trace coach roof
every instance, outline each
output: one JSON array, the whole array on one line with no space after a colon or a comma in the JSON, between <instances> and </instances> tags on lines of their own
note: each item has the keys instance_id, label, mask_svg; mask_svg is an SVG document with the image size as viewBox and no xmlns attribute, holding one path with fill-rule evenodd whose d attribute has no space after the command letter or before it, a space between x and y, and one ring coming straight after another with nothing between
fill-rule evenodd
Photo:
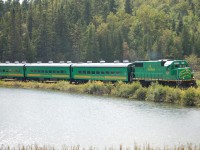
<instances>
[{"instance_id":1,"label":"coach roof","mask_svg":"<svg viewBox=\"0 0 200 150\"><path fill-rule=\"evenodd\" d=\"M0 67L10 67L14 66L15 67L21 67L25 65L21 63L19 63L15 64L17 63L0 63Z\"/></svg>"},{"instance_id":2,"label":"coach roof","mask_svg":"<svg viewBox=\"0 0 200 150\"><path fill-rule=\"evenodd\" d=\"M72 67L127 67L133 63L75 63L77 64L72 64Z\"/></svg>"},{"instance_id":3,"label":"coach roof","mask_svg":"<svg viewBox=\"0 0 200 150\"><path fill-rule=\"evenodd\" d=\"M28 63L30 64L26 64L25 66L30 67L70 67L71 63Z\"/></svg>"}]
</instances>

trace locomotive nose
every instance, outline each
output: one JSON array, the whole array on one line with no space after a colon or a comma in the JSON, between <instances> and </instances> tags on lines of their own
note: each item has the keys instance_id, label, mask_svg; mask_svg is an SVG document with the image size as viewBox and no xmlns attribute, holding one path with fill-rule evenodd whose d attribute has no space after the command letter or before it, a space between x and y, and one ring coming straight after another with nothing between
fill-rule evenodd
<instances>
[{"instance_id":1,"label":"locomotive nose","mask_svg":"<svg viewBox=\"0 0 200 150\"><path fill-rule=\"evenodd\" d=\"M178 78L181 80L188 80L193 78L193 75L190 68L189 67L187 68L179 68L178 71Z\"/></svg>"}]
</instances>

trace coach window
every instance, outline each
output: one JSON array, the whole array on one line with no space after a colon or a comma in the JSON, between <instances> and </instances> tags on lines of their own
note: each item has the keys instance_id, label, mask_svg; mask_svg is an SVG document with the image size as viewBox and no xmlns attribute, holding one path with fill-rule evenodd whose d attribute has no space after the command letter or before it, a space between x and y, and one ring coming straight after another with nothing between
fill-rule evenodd
<instances>
[{"instance_id":1,"label":"coach window","mask_svg":"<svg viewBox=\"0 0 200 150\"><path fill-rule=\"evenodd\" d=\"M111 74L114 74L114 71L111 71Z\"/></svg>"},{"instance_id":2,"label":"coach window","mask_svg":"<svg viewBox=\"0 0 200 150\"><path fill-rule=\"evenodd\" d=\"M98 71L96 71L96 74L100 74L100 72Z\"/></svg>"},{"instance_id":3,"label":"coach window","mask_svg":"<svg viewBox=\"0 0 200 150\"><path fill-rule=\"evenodd\" d=\"M82 71L78 71L79 74L82 74Z\"/></svg>"},{"instance_id":4,"label":"coach window","mask_svg":"<svg viewBox=\"0 0 200 150\"><path fill-rule=\"evenodd\" d=\"M119 71L116 71L117 76L119 73Z\"/></svg>"},{"instance_id":5,"label":"coach window","mask_svg":"<svg viewBox=\"0 0 200 150\"><path fill-rule=\"evenodd\" d=\"M90 71L87 71L87 74L90 74Z\"/></svg>"},{"instance_id":6,"label":"coach window","mask_svg":"<svg viewBox=\"0 0 200 150\"><path fill-rule=\"evenodd\" d=\"M107 71L106 70L106 74L109 74L111 72Z\"/></svg>"},{"instance_id":7,"label":"coach window","mask_svg":"<svg viewBox=\"0 0 200 150\"><path fill-rule=\"evenodd\" d=\"M41 70L42 73L44 73L44 70Z\"/></svg>"},{"instance_id":8,"label":"coach window","mask_svg":"<svg viewBox=\"0 0 200 150\"><path fill-rule=\"evenodd\" d=\"M60 71L57 71L57 73L60 73Z\"/></svg>"},{"instance_id":9,"label":"coach window","mask_svg":"<svg viewBox=\"0 0 200 150\"><path fill-rule=\"evenodd\" d=\"M105 74L104 70L103 72L102 70L101 74Z\"/></svg>"},{"instance_id":10,"label":"coach window","mask_svg":"<svg viewBox=\"0 0 200 150\"><path fill-rule=\"evenodd\" d=\"M83 74L86 74L86 71L84 69Z\"/></svg>"},{"instance_id":11,"label":"coach window","mask_svg":"<svg viewBox=\"0 0 200 150\"><path fill-rule=\"evenodd\" d=\"M52 70L49 70L49 73L52 73Z\"/></svg>"},{"instance_id":12,"label":"coach window","mask_svg":"<svg viewBox=\"0 0 200 150\"><path fill-rule=\"evenodd\" d=\"M53 73L56 73L55 69L54 71L53 69Z\"/></svg>"},{"instance_id":13,"label":"coach window","mask_svg":"<svg viewBox=\"0 0 200 150\"><path fill-rule=\"evenodd\" d=\"M38 73L40 73L40 70L38 70Z\"/></svg>"},{"instance_id":14,"label":"coach window","mask_svg":"<svg viewBox=\"0 0 200 150\"><path fill-rule=\"evenodd\" d=\"M92 74L95 74L95 71L92 71Z\"/></svg>"},{"instance_id":15,"label":"coach window","mask_svg":"<svg viewBox=\"0 0 200 150\"><path fill-rule=\"evenodd\" d=\"M62 75L64 72L62 69L61 71Z\"/></svg>"}]
</instances>

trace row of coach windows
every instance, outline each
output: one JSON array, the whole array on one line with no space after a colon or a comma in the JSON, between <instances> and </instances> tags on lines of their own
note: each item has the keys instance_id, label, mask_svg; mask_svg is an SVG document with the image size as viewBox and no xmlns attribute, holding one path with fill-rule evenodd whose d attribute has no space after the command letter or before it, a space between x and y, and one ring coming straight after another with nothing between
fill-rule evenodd
<instances>
[{"instance_id":1,"label":"row of coach windows","mask_svg":"<svg viewBox=\"0 0 200 150\"><path fill-rule=\"evenodd\" d=\"M67 72L63 70L30 70L30 72L35 73L55 73L60 74L58 73L62 74Z\"/></svg>"},{"instance_id":2,"label":"row of coach windows","mask_svg":"<svg viewBox=\"0 0 200 150\"><path fill-rule=\"evenodd\" d=\"M21 71L17 69L0 69L0 72L8 72L19 73Z\"/></svg>"},{"instance_id":3,"label":"row of coach windows","mask_svg":"<svg viewBox=\"0 0 200 150\"><path fill-rule=\"evenodd\" d=\"M110 74L112 75L116 74L117 75L123 73L120 71L89 71L79 70L78 73L81 74L108 74L106 75Z\"/></svg>"}]
</instances>

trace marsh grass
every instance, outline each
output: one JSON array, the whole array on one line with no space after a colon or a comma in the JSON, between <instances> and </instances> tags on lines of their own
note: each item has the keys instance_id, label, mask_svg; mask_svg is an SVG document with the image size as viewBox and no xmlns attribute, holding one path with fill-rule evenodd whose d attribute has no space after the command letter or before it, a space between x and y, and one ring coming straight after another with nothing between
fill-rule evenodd
<instances>
[{"instance_id":1,"label":"marsh grass","mask_svg":"<svg viewBox=\"0 0 200 150\"><path fill-rule=\"evenodd\" d=\"M151 85L147 88L141 86L139 82L134 82L130 84L122 82L110 83L104 83L100 81L91 81L84 84L69 84L71 83L65 81L61 81L54 83L31 82L11 81L7 82L3 81L0 81L0 86L3 87L25 88L38 89L45 89L61 91L68 92L78 93L83 94L102 95L118 97L148 101L164 103L168 103L177 104L185 106L195 106L200 107L200 88L194 88L192 87L187 89L183 89L165 86L155 83ZM200 81L197 81L198 85L200 84Z\"/></svg>"},{"instance_id":2,"label":"marsh grass","mask_svg":"<svg viewBox=\"0 0 200 150\"><path fill-rule=\"evenodd\" d=\"M117 146L119 147L106 147L103 149L108 150L163 150L161 149L168 150L200 150L200 146L195 145L188 143L190 144L184 145L180 145L172 147L165 146L161 147L154 147L149 144L140 145L136 144L134 144L134 146L130 148L131 147L125 147L122 145ZM28 146L23 145L19 145L15 147L9 146L1 145L0 150L99 150L99 148L91 146L88 148L84 148L79 145L75 146L70 146L64 145L60 148L57 148L53 146L48 145L40 146L36 144L32 145L26 145Z\"/></svg>"}]
</instances>

